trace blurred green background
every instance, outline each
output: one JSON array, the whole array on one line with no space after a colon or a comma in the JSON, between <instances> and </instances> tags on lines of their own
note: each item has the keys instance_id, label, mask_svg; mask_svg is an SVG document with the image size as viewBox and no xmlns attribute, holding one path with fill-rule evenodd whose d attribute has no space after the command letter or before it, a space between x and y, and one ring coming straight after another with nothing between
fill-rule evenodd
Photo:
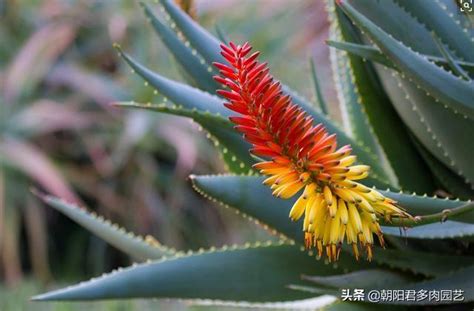
<instances>
[{"instance_id":1,"label":"blurred green background","mask_svg":"<svg viewBox=\"0 0 474 311\"><path fill-rule=\"evenodd\" d=\"M113 108L110 103L120 100L136 100L142 102L160 102L160 98L119 59L112 47L112 42L119 42L126 51L164 76L182 80L179 68L147 23L137 1L0 0L0 277L0 310L137 310L154 309L179 310L187 308L184 304L164 302L30 303L27 297L78 279L84 280L130 263L130 259L79 227L68 219L40 203L30 192L31 186L85 206L126 229L145 236L149 235L170 246L180 249L195 249L249 241L273 239L269 234L202 198L192 190L187 178L190 173L206 174L224 171L224 165L205 135L186 119L138 111L126 111ZM324 43L328 27L323 2L306 0L292 1L279 0L241 1L184 0L178 2L196 19L214 33L218 30L234 41L250 41L269 63L273 74L285 83L310 98L314 97L309 62L311 57L315 60L323 89L330 105L335 102L327 48Z\"/></svg>"}]
</instances>

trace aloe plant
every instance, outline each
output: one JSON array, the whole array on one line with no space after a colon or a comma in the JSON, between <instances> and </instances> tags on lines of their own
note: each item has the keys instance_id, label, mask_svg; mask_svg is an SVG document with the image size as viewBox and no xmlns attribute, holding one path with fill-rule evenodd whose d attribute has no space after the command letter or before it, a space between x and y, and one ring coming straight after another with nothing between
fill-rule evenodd
<instances>
[{"instance_id":1,"label":"aloe plant","mask_svg":"<svg viewBox=\"0 0 474 311\"><path fill-rule=\"evenodd\" d=\"M197 192L257 224L276 236L278 240L184 252L166 247L152 238L137 237L71 203L39 192L39 197L51 206L142 263L75 285L33 297L37 301L141 298L178 298L218 306L315 308L330 295L337 297L350 290L452 291L457 299L381 300L385 308L404 309L420 306L474 302L474 259L470 245L474 231L473 179L469 138L473 128L473 94L470 32L462 28L468 19L445 1L440 1L428 8L415 1L327 1L331 25L332 62L345 125L343 130L319 108L273 78L265 65L257 60L258 53L250 54L250 45L223 44L168 0L158 0L162 18L154 14L149 6L142 4L147 19L185 72L190 84L174 81L150 70L117 47L117 51L138 75L167 99L162 103L115 103L119 107L136 108L189 117L204 128L227 163L229 172L225 175L189 176ZM330 300L329 309L374 309L365 296L365 303ZM358 243L364 247L368 261L350 257L350 248L358 258ZM328 107L318 90L319 107ZM379 235L380 247L373 241L373 234Z\"/></svg>"}]
</instances>

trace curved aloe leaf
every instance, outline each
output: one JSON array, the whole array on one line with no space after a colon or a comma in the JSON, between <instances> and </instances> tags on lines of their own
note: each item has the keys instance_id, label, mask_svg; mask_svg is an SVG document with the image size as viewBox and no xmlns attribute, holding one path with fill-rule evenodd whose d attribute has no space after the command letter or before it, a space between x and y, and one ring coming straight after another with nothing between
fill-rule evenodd
<instances>
[{"instance_id":1,"label":"curved aloe leaf","mask_svg":"<svg viewBox=\"0 0 474 311\"><path fill-rule=\"evenodd\" d=\"M474 61L474 57L471 51L474 50L474 45L469 34L462 25L455 20L453 14L442 8L439 4L435 2L429 5L419 1L405 1L395 0L399 6L403 8L412 15L417 17L417 19L427 27L431 31L435 32L437 36L453 50L458 55L467 61Z\"/></svg>"},{"instance_id":2,"label":"curved aloe leaf","mask_svg":"<svg viewBox=\"0 0 474 311\"><path fill-rule=\"evenodd\" d=\"M142 104L134 102L121 102L115 104L116 106L130 108L135 108L149 110L157 112L171 114L190 118L203 127L209 134L214 143L221 153L223 158L228 166L231 172L240 173L247 173L252 170L252 165L257 161L249 154L250 145L240 137L240 134L235 131L230 121L222 116L198 110L191 110L180 107L175 107L164 104L159 105L155 104Z\"/></svg>"},{"instance_id":3,"label":"curved aloe leaf","mask_svg":"<svg viewBox=\"0 0 474 311\"><path fill-rule=\"evenodd\" d=\"M450 68L453 72L454 73L459 76L466 80L470 80L470 78L466 72L456 63L456 61L447 48L445 47L443 42L434 34L433 37L437 44L440 50L440 51L446 60Z\"/></svg>"},{"instance_id":4,"label":"curved aloe leaf","mask_svg":"<svg viewBox=\"0 0 474 311\"><path fill-rule=\"evenodd\" d=\"M410 238L423 239L436 239L459 238L468 238L474 236L474 225L470 224L465 224L460 222L447 220L449 221L440 223L436 223L428 224L411 228L405 230L403 236ZM394 235L400 234L399 229L394 227L384 227L384 233Z\"/></svg>"},{"instance_id":5,"label":"curved aloe leaf","mask_svg":"<svg viewBox=\"0 0 474 311\"><path fill-rule=\"evenodd\" d=\"M455 271L462 267L467 267L472 265L474 258L470 257L451 254L432 253L409 250L404 250L384 249L376 248L374 251L374 261L382 264L391 268L396 268L405 271L409 271L431 277L444 275L449 271Z\"/></svg>"},{"instance_id":6,"label":"curved aloe leaf","mask_svg":"<svg viewBox=\"0 0 474 311\"><path fill-rule=\"evenodd\" d=\"M328 46L344 51L345 51L358 56L364 60L369 60L380 64L392 69L397 69L395 65L381 52L376 48L369 45L359 44L351 42L341 41L327 40L326 42Z\"/></svg>"},{"instance_id":7,"label":"curved aloe leaf","mask_svg":"<svg viewBox=\"0 0 474 311\"><path fill-rule=\"evenodd\" d=\"M295 199L283 200L272 196L271 191L268 187L263 184L264 177L256 176L219 175L199 176L192 175L190 178L197 189L225 204L238 209L242 212L262 221L291 238L302 236L298 232L287 218L289 210ZM385 196L395 200L410 213L414 215L430 215L465 206L472 201L451 200L405 193L380 190L379 191ZM450 218L448 213L448 219L470 224L474 224L474 212L469 212L456 217Z\"/></svg>"},{"instance_id":8,"label":"curved aloe leaf","mask_svg":"<svg viewBox=\"0 0 474 311\"><path fill-rule=\"evenodd\" d=\"M158 91L177 105L180 105L188 109L196 109L228 117L230 112L223 104L224 101L218 97L185 84L168 79L150 70L137 62L132 58L121 50L119 46L115 45L118 52L134 71Z\"/></svg>"},{"instance_id":9,"label":"curved aloe leaf","mask_svg":"<svg viewBox=\"0 0 474 311\"><path fill-rule=\"evenodd\" d=\"M413 215L429 215L461 207L466 205L471 202L470 200L466 201L462 201L458 199L453 200L449 199L442 199L425 195L421 196L420 195L397 192L378 190L384 195L398 201L399 205L403 207ZM474 224L474 212L468 212L470 213L463 214L458 217L451 219L457 221Z\"/></svg>"},{"instance_id":10,"label":"curved aloe leaf","mask_svg":"<svg viewBox=\"0 0 474 311\"><path fill-rule=\"evenodd\" d=\"M427 95L413 84L405 79L399 74L395 72L388 72L382 69L378 72L383 78L385 88L393 100L395 108L416 138L440 161L446 165L452 171L464 179L474 187L474 167L472 164L472 155L474 152L474 146L471 139L474 135L474 124L472 120L464 118L460 114L456 114L433 102L433 98Z\"/></svg>"},{"instance_id":11,"label":"curved aloe leaf","mask_svg":"<svg viewBox=\"0 0 474 311\"><path fill-rule=\"evenodd\" d=\"M313 59L311 58L310 60L311 74L314 86L314 90L316 98L316 101L317 105L323 114L328 115L328 110L326 101L322 93L322 92L316 70L315 64Z\"/></svg>"},{"instance_id":12,"label":"curved aloe leaf","mask_svg":"<svg viewBox=\"0 0 474 311\"><path fill-rule=\"evenodd\" d=\"M449 73L432 63L424 57L409 48L399 41L390 36L384 31L359 12L346 1L339 1L340 6L350 18L364 30L378 46L397 66L401 70L415 82L452 109L472 119L474 118L474 102L471 101L474 96L474 82L463 80Z\"/></svg>"},{"instance_id":13,"label":"curved aloe leaf","mask_svg":"<svg viewBox=\"0 0 474 311\"><path fill-rule=\"evenodd\" d=\"M300 281L301 274L310 274L327 275L340 272L340 268L336 269L331 265L326 265L321 261L317 261L300 250L299 246L285 245L260 247L230 248L180 256L155 262L133 266L90 281L34 297L33 300L91 300L121 298L164 298L242 300L253 302L297 300L310 297L310 295L288 289L286 285Z\"/></svg>"},{"instance_id":14,"label":"curved aloe leaf","mask_svg":"<svg viewBox=\"0 0 474 311\"><path fill-rule=\"evenodd\" d=\"M190 176L191 180L195 189L204 196L236 210L245 217L255 221L270 230L275 234L281 233L284 238L291 238L297 243L304 242L301 222L292 222L287 218L294 200L284 200L273 197L269 188L261 183L264 178L255 176L229 176ZM383 194L396 200L410 212L426 215L465 205L465 202L431 198L391 192L384 192ZM430 263L430 256L421 256L425 253L415 253L420 256L412 256L409 252L394 250L380 250L380 254L386 254L378 257L378 249L374 261L381 263L385 261L392 266L409 269L409 264L413 265L412 271L419 273L425 273L425 271L434 271L438 269L440 264L446 264L440 262L435 257ZM473 212L459 216L459 221L474 222ZM397 236L401 234L398 230L386 233ZM446 231L449 239L452 230L448 227ZM456 269L456 260L452 259L453 264L450 268ZM438 235L442 235L444 229L440 225ZM341 256L341 260L350 257L348 256ZM384 232L391 227L383 227ZM401 258L393 261L392 258ZM451 256L455 258L460 257L461 256ZM345 263L346 267L351 267Z\"/></svg>"},{"instance_id":15,"label":"curved aloe leaf","mask_svg":"<svg viewBox=\"0 0 474 311\"><path fill-rule=\"evenodd\" d=\"M303 276L303 279L324 287L343 288L374 288L379 287L392 288L413 281L413 278L393 271L380 269L371 269L369 270L361 270L341 275L323 276Z\"/></svg>"},{"instance_id":16,"label":"curved aloe leaf","mask_svg":"<svg viewBox=\"0 0 474 311\"><path fill-rule=\"evenodd\" d=\"M401 188L419 192L432 192L433 188L431 175L427 166L422 164L422 160L415 147L411 142L408 130L403 126L400 118L394 109L382 87L372 65L353 55L335 50L330 51L334 54L333 65L335 72L339 72L339 80L342 85L338 90L340 97L344 99L340 102L345 105L345 110L349 112L347 119L352 131L361 140L367 142L374 141L369 146L373 151L378 153L380 160L385 163L386 171L394 177L395 181ZM362 43L362 37L338 7L334 13L335 17L331 27L331 37L336 39Z\"/></svg>"},{"instance_id":17,"label":"curved aloe leaf","mask_svg":"<svg viewBox=\"0 0 474 311\"><path fill-rule=\"evenodd\" d=\"M184 35L189 41L191 46L195 48L204 58L208 64L212 64L212 62L225 62L224 58L220 54L220 41L197 23L178 7L173 1L167 0L158 0L164 9L169 15L171 19L175 22L177 27L182 31Z\"/></svg>"},{"instance_id":18,"label":"curved aloe leaf","mask_svg":"<svg viewBox=\"0 0 474 311\"><path fill-rule=\"evenodd\" d=\"M395 38L419 53L427 55L441 56L438 48L433 40L431 31L415 17L398 5L395 0L374 1L372 0L349 0L351 5L359 12L386 32L390 34Z\"/></svg>"},{"instance_id":19,"label":"curved aloe leaf","mask_svg":"<svg viewBox=\"0 0 474 311\"><path fill-rule=\"evenodd\" d=\"M416 145L425 162L430 168L433 174L442 186L451 194L455 197L462 199L468 199L474 197L474 190L472 190L469 184L465 182L458 176L442 163L438 160L432 155L418 142Z\"/></svg>"},{"instance_id":20,"label":"curved aloe leaf","mask_svg":"<svg viewBox=\"0 0 474 311\"><path fill-rule=\"evenodd\" d=\"M101 217L88 212L84 209L55 197L34 192L41 200L66 216L108 243L132 257L138 260L158 259L164 256L174 254L174 250L168 248L160 244L154 239L150 237L144 238L140 237L128 232L107 220L105 220Z\"/></svg>"},{"instance_id":21,"label":"curved aloe leaf","mask_svg":"<svg viewBox=\"0 0 474 311\"><path fill-rule=\"evenodd\" d=\"M399 70L381 51L374 47L369 45L353 43L354 42L347 42L327 40L326 42L329 46L345 51L349 52L362 58L363 59L372 61L380 64L392 69ZM474 63L457 60L454 60L455 64L467 70L472 72L474 69ZM447 59L436 56L428 55L422 55L431 61L443 65L447 64Z\"/></svg>"},{"instance_id":22,"label":"curved aloe leaf","mask_svg":"<svg viewBox=\"0 0 474 311\"><path fill-rule=\"evenodd\" d=\"M209 65L201 62L197 53L187 46L185 44L182 40L180 40L176 33L167 26L162 23L153 13L151 9L145 3L140 3L143 8L146 15L154 29L168 49L174 56L177 61L187 73L191 76L194 83L201 89L213 93L217 90L219 86L212 78L212 70Z\"/></svg>"},{"instance_id":23,"label":"curved aloe leaf","mask_svg":"<svg viewBox=\"0 0 474 311\"><path fill-rule=\"evenodd\" d=\"M458 5L459 2L455 2L450 0L437 0L436 3L438 5L445 11L446 11L448 16L453 19L457 23L463 27L463 31L469 34L471 37L474 36L474 21L470 20L469 14L465 14L466 12L460 10L460 8Z\"/></svg>"}]
</instances>

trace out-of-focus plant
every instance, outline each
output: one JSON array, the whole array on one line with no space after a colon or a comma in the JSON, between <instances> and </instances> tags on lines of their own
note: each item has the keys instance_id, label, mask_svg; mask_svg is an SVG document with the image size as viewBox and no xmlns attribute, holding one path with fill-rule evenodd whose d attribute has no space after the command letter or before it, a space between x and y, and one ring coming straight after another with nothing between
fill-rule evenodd
<instances>
[{"instance_id":1,"label":"out-of-focus plant","mask_svg":"<svg viewBox=\"0 0 474 311\"><path fill-rule=\"evenodd\" d=\"M274 81L264 64L256 62L257 53L250 56L248 44L226 47L168 0L158 0L163 20L143 4L146 17L188 75L190 85L169 79L140 64L116 46L119 53L137 74L166 98L162 103L117 103L118 106L144 109L191 118L206 130L225 160L231 175L191 176L192 183L199 193L232 209L278 236L279 242L268 241L183 253L126 233L71 203L48 195L38 194L43 200L107 241L140 260L149 259L154 261L129 267L80 284L34 297L35 300L86 300L141 297L195 299L210 299L209 305L235 304L241 306L275 307L275 302L292 302L325 294L340 296L340 289L462 290L462 304L474 301L473 283L474 269L470 240L474 233L474 205L469 199L473 197L471 153L468 134L473 128L473 99L472 65L468 51L473 51L469 32L463 29L466 17L444 2L435 3L428 12L415 1L344 1L327 1L332 23L332 45L354 54L334 52L332 59L343 113L344 131L322 112L327 110L323 97L319 95L319 107L297 95L289 88ZM416 304L438 306L452 301L426 299L422 301L386 301L397 309L409 308ZM355 260L346 254L359 239L366 246L368 262ZM329 308L372 309L371 305L338 302ZM372 245L373 233L382 233L387 241L387 250ZM335 136L341 145L350 145L359 165L351 166L355 160L347 146L336 151ZM402 79L394 84L406 92L391 92L391 75ZM364 62L359 56L381 63L387 68L374 68L372 63ZM425 193L461 197L454 200L429 196ZM307 308L313 300L285 306ZM323 245L329 259L314 260L322 254ZM398 227L405 227L405 241L400 238ZM290 200L277 199L262 182L271 186L274 195ZM244 134L245 141L236 132L231 122ZM297 220L305 213L304 222L292 222L287 217ZM271 177L265 179L258 175L254 168ZM319 254L306 247L316 244ZM302 196L294 196L301 188L306 188ZM213 79L214 74L222 74L222 78ZM211 66L217 61L218 71ZM229 90L216 92L224 86ZM376 48L364 43L373 42Z\"/></svg>"}]
</instances>

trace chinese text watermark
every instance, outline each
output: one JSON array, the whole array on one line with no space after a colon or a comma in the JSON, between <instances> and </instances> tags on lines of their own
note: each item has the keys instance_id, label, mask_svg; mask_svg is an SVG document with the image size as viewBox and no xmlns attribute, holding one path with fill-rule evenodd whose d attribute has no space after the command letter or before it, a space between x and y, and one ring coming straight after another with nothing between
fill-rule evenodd
<instances>
[{"instance_id":1,"label":"chinese text watermark","mask_svg":"<svg viewBox=\"0 0 474 311\"><path fill-rule=\"evenodd\" d=\"M424 301L447 302L464 302L464 290L460 289L434 290L426 290L422 289L418 290L396 289L367 290L354 288L356 289L342 289L341 294L341 301L362 301L375 303L380 302L420 302Z\"/></svg>"}]
</instances>

